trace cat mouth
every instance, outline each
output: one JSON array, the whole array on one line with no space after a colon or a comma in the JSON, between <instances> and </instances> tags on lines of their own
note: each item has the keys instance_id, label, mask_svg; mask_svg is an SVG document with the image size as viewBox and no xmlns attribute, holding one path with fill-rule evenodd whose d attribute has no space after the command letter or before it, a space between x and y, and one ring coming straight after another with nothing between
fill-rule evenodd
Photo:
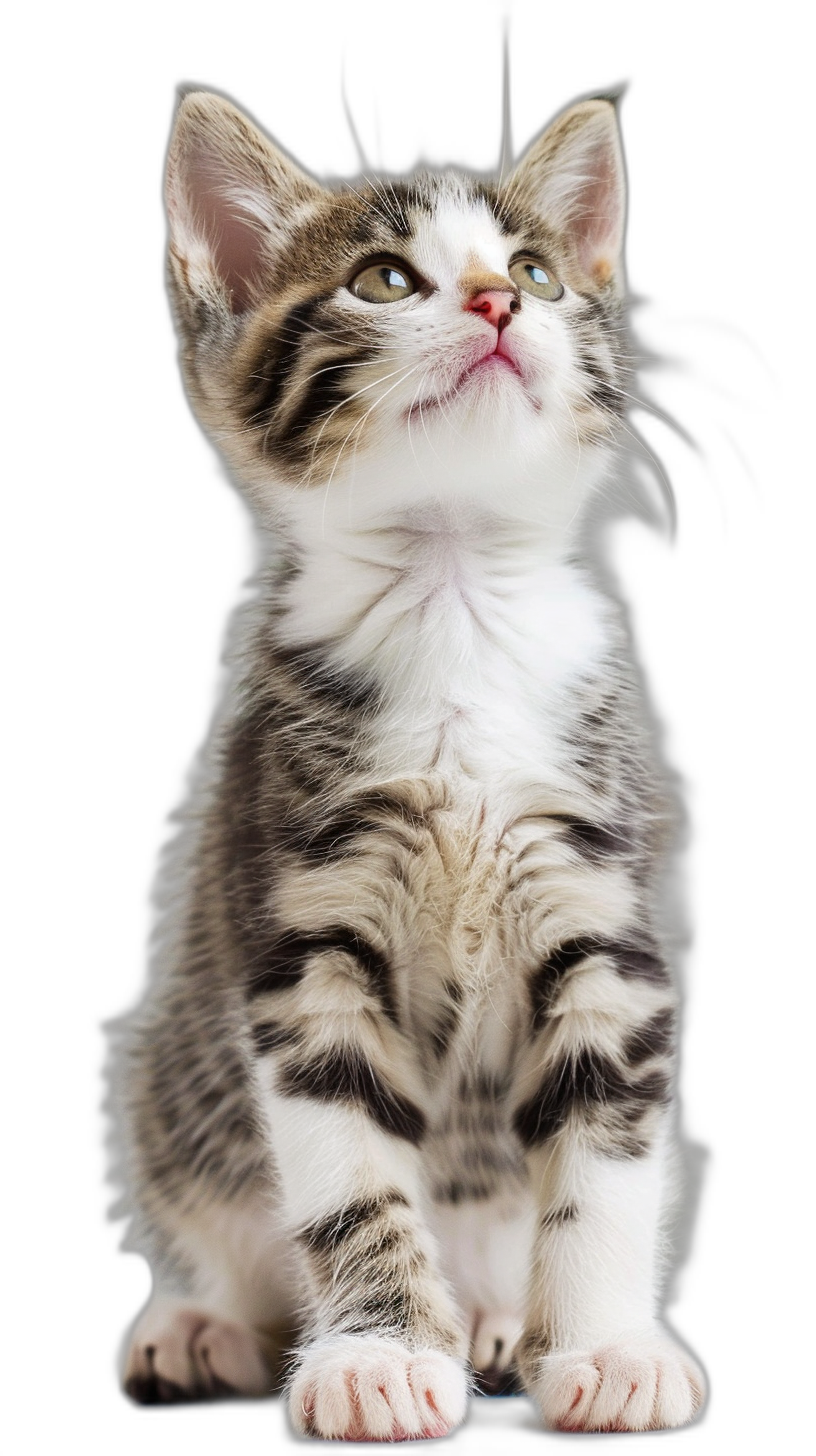
<instances>
[{"instance_id":1,"label":"cat mouth","mask_svg":"<svg viewBox=\"0 0 816 1456\"><path fill-rule=\"evenodd\" d=\"M470 381L492 374L511 374L516 376L522 386L526 384L525 377L517 362L503 346L501 334L495 349L490 350L472 363L466 366L451 388L440 394L430 395L415 402L406 413L409 422L419 417L428 410L443 409L448 403L452 403L460 396Z\"/></svg>"}]
</instances>

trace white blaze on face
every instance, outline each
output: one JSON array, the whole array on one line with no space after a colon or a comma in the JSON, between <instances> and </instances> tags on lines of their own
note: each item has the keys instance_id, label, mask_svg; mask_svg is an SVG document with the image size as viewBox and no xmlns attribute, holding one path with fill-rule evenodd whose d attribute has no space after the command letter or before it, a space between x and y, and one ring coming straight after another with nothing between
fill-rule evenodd
<instances>
[{"instance_id":1,"label":"white blaze on face","mask_svg":"<svg viewBox=\"0 0 816 1456\"><path fill-rule=\"evenodd\" d=\"M415 230L415 242L417 261L426 264L430 276L439 288L456 295L462 274L477 268L493 273L506 275L510 287L508 240L501 232L485 202L470 200L452 178L449 189L442 191L433 215L420 215Z\"/></svg>"},{"instance_id":2,"label":"white blaze on face","mask_svg":"<svg viewBox=\"0 0 816 1456\"><path fill-rule=\"evenodd\" d=\"M403 453L406 445L438 500L440 492L459 494L456 481L466 476L473 484L486 467L496 481L498 464L506 485L532 466L539 478L544 468L551 477L574 474L580 449L570 402L576 379L576 355L569 322L569 299L551 303L524 293L501 342L514 367L469 371L496 347L496 326L467 308L466 278L479 274L505 280L513 288L508 268L527 240L503 234L486 201L470 197L455 177L443 179L433 212L415 211L415 228L405 258L431 286L433 292L413 295L403 306L381 314L392 367L410 371L394 390L386 412L390 429L382 431L384 454L392 449L394 427ZM378 453L375 445L371 461L376 469ZM357 473L360 458L350 462Z\"/></svg>"}]
</instances>

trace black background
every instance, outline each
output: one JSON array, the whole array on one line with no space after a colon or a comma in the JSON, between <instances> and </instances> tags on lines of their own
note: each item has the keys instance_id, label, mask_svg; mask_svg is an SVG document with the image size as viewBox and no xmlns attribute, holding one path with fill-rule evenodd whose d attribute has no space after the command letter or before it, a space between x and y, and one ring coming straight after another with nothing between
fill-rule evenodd
<instances>
[{"instance_id":1,"label":"black background","mask_svg":"<svg viewBox=\"0 0 816 1456\"><path fill-rule=\"evenodd\" d=\"M259 1410L141 1413L120 1401L113 1362L121 1332L146 1298L150 1280L136 1258L117 1255L118 1231L105 1222L99 1102L100 1022L132 1004L140 981L154 858L214 702L222 627L252 559L245 517L191 417L179 384L163 282L162 170L176 84L195 81L232 96L308 168L323 176L355 174L359 163L345 115L342 86L371 166L406 170L419 160L461 162L490 171L500 146L505 34L509 39L514 148L519 151L570 99L629 83L621 113L629 175L628 281L640 297L643 346L667 365L647 382L650 396L690 440L642 412L636 422L672 479L679 524L674 545L640 527L622 532L617 549L654 694L669 728L670 754L687 782L695 833L688 873L698 935L689 980L683 1077L688 1128L711 1153L694 1250L675 1311L675 1322L710 1368L715 1395L705 1424L666 1439L696 1444L745 1429L746 1383L762 1385L761 1367L734 1367L734 1325L743 1343L759 1340L755 1265L745 1255L758 1197L747 1160L762 1098L755 1064L773 918L764 898L773 858L777 785L768 739L774 729L780 601L785 588L773 522L791 510L780 442L788 435L782 393L777 167L783 129L777 41L710 34L699 17L654 10L651 22L600 28L596 14L525 9L515 4L481 20L470 9L452 10L449 22L402 7L272 17L220 16L218 35L147 36L136 28L108 81L95 83L88 153L95 151L99 120L113 150L89 168L101 246L101 413L114 429L90 507L92 600L85 628L92 708L83 731L91 762L76 805L99 828L92 866L78 865L91 932L87 997L72 1048L83 1089L82 1136L70 1162L78 1236L67 1263L87 1322L79 1397L100 1439L284 1441L277 1415ZM516 1436L517 1445L538 1449L542 1437ZM476 1435L459 1437L460 1450L475 1449Z\"/></svg>"}]
</instances>

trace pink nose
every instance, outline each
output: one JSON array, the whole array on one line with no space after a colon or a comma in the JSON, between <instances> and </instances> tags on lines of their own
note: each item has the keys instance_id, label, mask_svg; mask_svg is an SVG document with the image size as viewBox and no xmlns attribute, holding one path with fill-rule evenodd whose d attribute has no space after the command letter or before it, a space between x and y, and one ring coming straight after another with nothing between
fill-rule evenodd
<instances>
[{"instance_id":1,"label":"pink nose","mask_svg":"<svg viewBox=\"0 0 816 1456\"><path fill-rule=\"evenodd\" d=\"M512 313L517 310L518 302L513 292L501 290L485 290L478 293L465 304L465 309L478 314L497 327L499 333L510 322Z\"/></svg>"}]
</instances>

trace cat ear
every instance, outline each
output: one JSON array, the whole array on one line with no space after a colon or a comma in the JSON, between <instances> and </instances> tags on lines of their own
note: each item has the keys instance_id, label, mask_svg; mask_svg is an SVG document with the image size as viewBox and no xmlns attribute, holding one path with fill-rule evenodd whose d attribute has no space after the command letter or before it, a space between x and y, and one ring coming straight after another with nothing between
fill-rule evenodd
<instances>
[{"instance_id":1,"label":"cat ear","mask_svg":"<svg viewBox=\"0 0 816 1456\"><path fill-rule=\"evenodd\" d=\"M522 195L550 224L573 239L580 264L588 279L597 287L620 280L625 212L625 188L624 167L614 104L604 100L590 100L576 104L557 119L526 153L509 182L510 192Z\"/></svg>"},{"instance_id":2,"label":"cat ear","mask_svg":"<svg viewBox=\"0 0 816 1456\"><path fill-rule=\"evenodd\" d=\"M208 92L191 92L181 100L167 159L166 194L170 233L170 271L181 307L193 317L201 318L201 309L232 315L243 313L258 301L274 267L274 259L295 219L322 191L261 133L245 116L223 98Z\"/></svg>"}]
</instances>

